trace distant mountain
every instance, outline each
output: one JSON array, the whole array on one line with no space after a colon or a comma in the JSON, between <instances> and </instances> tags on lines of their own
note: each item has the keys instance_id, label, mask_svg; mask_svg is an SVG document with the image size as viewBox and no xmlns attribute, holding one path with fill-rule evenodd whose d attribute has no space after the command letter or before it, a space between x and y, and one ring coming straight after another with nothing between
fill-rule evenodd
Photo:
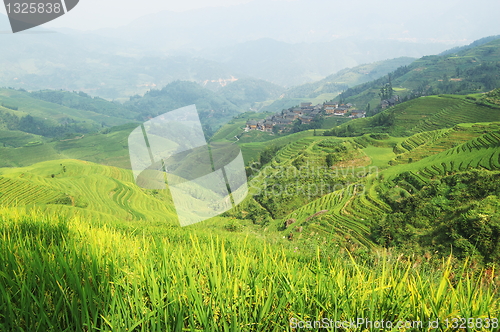
<instances>
[{"instance_id":1,"label":"distant mountain","mask_svg":"<svg viewBox=\"0 0 500 332\"><path fill-rule=\"evenodd\" d=\"M252 108L255 103L262 102L279 98L284 91L284 88L269 82L263 80L248 78L242 78L221 88L218 93L237 106L244 108Z\"/></svg>"},{"instance_id":2,"label":"distant mountain","mask_svg":"<svg viewBox=\"0 0 500 332\"><path fill-rule=\"evenodd\" d=\"M406 3L403 9L397 0L386 1L384 5L355 1L338 3L321 0L273 1L258 0L232 6L204 8L182 12L164 11L144 16L124 26L111 29L102 29L94 32L116 40L120 39L152 56L180 54L207 59L221 64L238 79L243 75L265 80L288 88L322 79L343 69L373 62L405 56L418 58L430 54L437 54L455 45L461 45L489 34L498 33L492 24L496 19L496 13L500 8L500 3L489 3L487 11L482 6L463 0L443 0L438 3L428 0L418 3Z\"/></svg>"},{"instance_id":3,"label":"distant mountain","mask_svg":"<svg viewBox=\"0 0 500 332\"><path fill-rule=\"evenodd\" d=\"M162 21L153 19L145 23L117 29L113 33L104 31L85 33L66 30L56 33L42 28L35 34L2 34L2 48L8 51L0 53L0 86L31 90L52 89L76 90L108 99L125 100L131 95L142 94L151 89L160 88L175 80L191 80L199 83L224 81L234 78L252 77L269 81L281 86L289 87L319 80L344 68L400 56L420 57L425 54L434 54L446 48L440 43L421 44L389 40L363 40L347 38L311 43L293 43L266 38L246 40L221 36L222 41L218 42L219 34L213 34L202 42L197 39L195 45L178 45L173 40L184 36L186 40L199 37L205 30L187 36L190 30L176 29L176 33L160 34L156 31L171 31L162 27ZM214 17L199 18L198 23L187 20L181 26L197 25L217 17L220 9L209 11ZM8 27L8 18L0 13L0 26Z\"/></svg>"},{"instance_id":4,"label":"distant mountain","mask_svg":"<svg viewBox=\"0 0 500 332\"><path fill-rule=\"evenodd\" d=\"M421 44L387 40L341 39L329 42L292 44L271 39L260 39L214 49L208 49L203 56L208 59L221 63L232 71L269 81L288 88L299 85L320 80L343 69L357 66L364 63L370 63L398 57L420 57L427 54L435 54L441 52L445 46L438 44Z\"/></svg>"},{"instance_id":5,"label":"distant mountain","mask_svg":"<svg viewBox=\"0 0 500 332\"><path fill-rule=\"evenodd\" d=\"M131 95L144 93L152 88L160 88L177 79L201 81L240 76L216 62L190 56L147 55L137 50L135 45L126 46L123 41L90 34L77 34L49 33L50 31L41 28L38 34L2 34L2 48L6 51L0 52L0 86L26 89L31 91L44 89L78 91L108 99L128 99ZM0 26L8 25L8 18L0 13Z\"/></svg>"}]
</instances>

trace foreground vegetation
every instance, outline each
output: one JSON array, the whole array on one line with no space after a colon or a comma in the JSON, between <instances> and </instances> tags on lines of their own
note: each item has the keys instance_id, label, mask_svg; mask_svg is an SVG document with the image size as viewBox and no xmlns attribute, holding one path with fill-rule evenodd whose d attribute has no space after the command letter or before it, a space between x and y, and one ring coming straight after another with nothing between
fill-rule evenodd
<instances>
[{"instance_id":1,"label":"foreground vegetation","mask_svg":"<svg viewBox=\"0 0 500 332\"><path fill-rule=\"evenodd\" d=\"M289 247L267 244L250 236L237 235L214 237L208 236L196 229L171 230L167 235L154 237L146 233L134 235L127 231L95 226L78 218L66 220L53 215L20 212L12 209L1 209L0 214L0 263L3 268L0 277L0 330L61 331L240 331L291 331L290 319L295 318L301 321L315 321L324 318L341 321L363 318L372 320L423 321L425 327L430 320L459 317L492 318L499 316L498 289L500 282L494 269L482 270L471 268L471 262L457 264L454 260L416 259L380 252L364 262L344 250L326 250L318 248L310 252L295 252Z\"/></svg>"}]
</instances>

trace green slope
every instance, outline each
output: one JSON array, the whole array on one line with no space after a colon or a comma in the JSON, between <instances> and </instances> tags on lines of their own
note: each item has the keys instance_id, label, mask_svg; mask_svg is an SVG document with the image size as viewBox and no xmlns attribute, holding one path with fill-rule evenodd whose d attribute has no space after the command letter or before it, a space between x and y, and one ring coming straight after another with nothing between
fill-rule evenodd
<instances>
[{"instance_id":1,"label":"green slope","mask_svg":"<svg viewBox=\"0 0 500 332\"><path fill-rule=\"evenodd\" d=\"M275 84L262 80L250 78L242 78L221 88L218 92L220 95L224 97L232 103L244 109L257 108L259 103L279 98L285 89Z\"/></svg>"},{"instance_id":2,"label":"green slope","mask_svg":"<svg viewBox=\"0 0 500 332\"><path fill-rule=\"evenodd\" d=\"M1 132L0 142L7 141L7 147L0 147L0 151L2 158L0 161L0 167L18 167L29 166L35 163L57 159L77 159L123 168L130 169L130 162L128 148L128 136L137 126L137 124L128 124L107 129L101 132L75 136L70 136L72 138L48 140L42 137L11 131L7 131ZM37 145L32 145L28 142L38 141ZM8 140L12 140L11 144Z\"/></svg>"},{"instance_id":3,"label":"green slope","mask_svg":"<svg viewBox=\"0 0 500 332\"><path fill-rule=\"evenodd\" d=\"M146 93L143 97L135 96L130 98L124 105L134 112L139 114L146 118L156 116L175 109L195 104L200 115L200 119L206 130L216 130L223 124L229 121L234 116L242 112L240 108L229 101L224 97L202 87L196 83L185 81L176 81L167 85L160 90L152 90ZM211 132L207 134L210 136Z\"/></svg>"},{"instance_id":4,"label":"green slope","mask_svg":"<svg viewBox=\"0 0 500 332\"><path fill-rule=\"evenodd\" d=\"M118 168L95 164L83 161L63 159L44 162L27 167L15 168L0 168L0 206L9 206L35 208L40 211L55 212L61 216L72 216L76 215L101 221L114 220L162 222L166 225L175 225L177 221L176 215L170 197L163 191L143 190L135 185L131 171Z\"/></svg>"},{"instance_id":5,"label":"green slope","mask_svg":"<svg viewBox=\"0 0 500 332\"><path fill-rule=\"evenodd\" d=\"M473 47L462 49L442 55L426 56L419 59L407 66L401 67L391 73L391 82L396 94L402 96L445 93L467 94L492 90L500 85L500 39L496 38L487 43ZM388 82L388 78L384 77L379 79L353 87L345 91L341 96L344 101L353 103L361 107L371 104L372 109L380 103L379 91L382 86Z\"/></svg>"},{"instance_id":6,"label":"green slope","mask_svg":"<svg viewBox=\"0 0 500 332\"><path fill-rule=\"evenodd\" d=\"M372 117L353 120L335 129L332 133L338 135L355 136L375 132L385 132L395 136L408 136L417 133L439 129L450 128L460 123L467 123L500 121L500 107L492 104L487 105L480 100L476 100L476 97L469 96L443 95L429 96L422 97L405 102L388 109Z\"/></svg>"},{"instance_id":7,"label":"green slope","mask_svg":"<svg viewBox=\"0 0 500 332\"><path fill-rule=\"evenodd\" d=\"M19 117L29 115L38 118L50 121L53 125L76 122L87 128L101 128L103 125L108 126L114 126L133 121L135 114L119 106L101 99L81 96L74 93L57 91L43 91L34 93L30 93L21 90L5 89L0 89L0 101L1 105L6 106L9 111Z\"/></svg>"}]
</instances>

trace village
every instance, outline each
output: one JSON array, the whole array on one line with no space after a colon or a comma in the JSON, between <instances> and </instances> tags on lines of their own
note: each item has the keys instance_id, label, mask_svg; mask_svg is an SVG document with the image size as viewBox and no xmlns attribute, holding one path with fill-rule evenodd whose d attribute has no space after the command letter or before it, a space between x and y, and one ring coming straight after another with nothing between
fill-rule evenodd
<instances>
[{"instance_id":1,"label":"village","mask_svg":"<svg viewBox=\"0 0 500 332\"><path fill-rule=\"evenodd\" d=\"M299 119L302 124L308 124L322 115L327 117L332 116L345 116L349 115L350 118L364 118L367 112L353 109L353 104L345 104L331 103L318 104L314 106L309 102L304 102L299 106L287 109L258 121L254 120L249 120L246 124L245 131L256 130L267 132L280 132L284 131L293 124L295 120Z\"/></svg>"}]
</instances>

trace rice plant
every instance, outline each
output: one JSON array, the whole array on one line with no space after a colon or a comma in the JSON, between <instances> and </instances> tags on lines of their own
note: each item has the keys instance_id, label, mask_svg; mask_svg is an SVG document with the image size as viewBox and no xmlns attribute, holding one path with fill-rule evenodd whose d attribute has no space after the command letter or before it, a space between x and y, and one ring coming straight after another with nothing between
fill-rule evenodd
<instances>
[{"instance_id":1,"label":"rice plant","mask_svg":"<svg viewBox=\"0 0 500 332\"><path fill-rule=\"evenodd\" d=\"M430 321L450 319L457 317L496 318L500 315L498 287L500 282L497 271L472 269L470 261L459 265L451 258L441 261L403 258L387 252L374 253L372 260L363 262L343 249L335 251L317 248L312 252L295 252L283 246L267 244L259 239L234 235L219 237L207 235L196 229L172 229L168 236L154 236L147 233L135 234L106 227L97 227L76 218L66 220L57 216L4 208L0 212L0 331L294 331L296 321L319 321L327 318L333 321L347 321L361 319L376 321L422 321L426 327ZM360 331L361 327L336 329L332 327L325 330ZM421 331L430 329L410 328L405 331ZM440 331L451 330L441 324Z\"/></svg>"}]
</instances>

